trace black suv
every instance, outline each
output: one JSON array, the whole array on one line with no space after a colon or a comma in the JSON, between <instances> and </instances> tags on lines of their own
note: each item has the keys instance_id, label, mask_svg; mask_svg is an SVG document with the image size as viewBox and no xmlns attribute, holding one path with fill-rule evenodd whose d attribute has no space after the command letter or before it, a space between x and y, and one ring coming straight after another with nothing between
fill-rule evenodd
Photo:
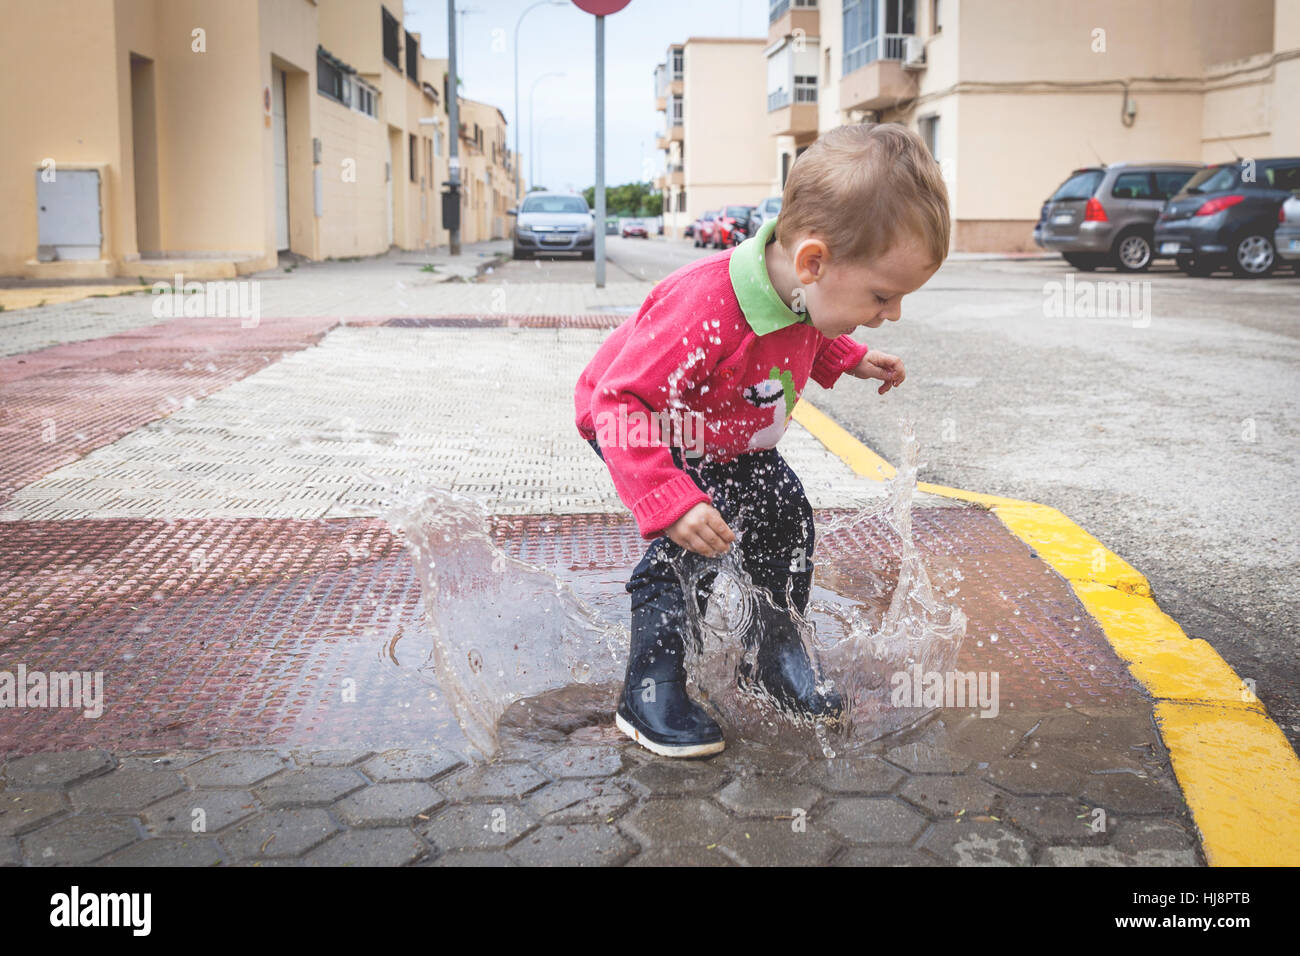
<instances>
[{"instance_id":1,"label":"black suv","mask_svg":"<svg viewBox=\"0 0 1300 956\"><path fill-rule=\"evenodd\" d=\"M1300 157L1237 161L1210 166L1197 173L1166 204L1155 225L1154 238L1158 255L1174 255L1179 268L1190 275L1208 275L1225 266L1241 277L1262 276L1272 271L1278 261L1273 241L1282 203L1300 188Z\"/></svg>"}]
</instances>

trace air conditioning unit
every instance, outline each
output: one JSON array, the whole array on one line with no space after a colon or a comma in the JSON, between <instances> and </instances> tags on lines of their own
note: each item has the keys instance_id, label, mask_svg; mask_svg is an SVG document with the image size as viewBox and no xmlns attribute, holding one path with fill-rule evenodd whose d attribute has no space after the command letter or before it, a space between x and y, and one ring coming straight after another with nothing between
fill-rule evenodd
<instances>
[{"instance_id":1,"label":"air conditioning unit","mask_svg":"<svg viewBox=\"0 0 1300 956\"><path fill-rule=\"evenodd\" d=\"M905 69L923 69L925 65L925 47L924 42L920 36L908 35L904 40L904 52L903 65Z\"/></svg>"}]
</instances>

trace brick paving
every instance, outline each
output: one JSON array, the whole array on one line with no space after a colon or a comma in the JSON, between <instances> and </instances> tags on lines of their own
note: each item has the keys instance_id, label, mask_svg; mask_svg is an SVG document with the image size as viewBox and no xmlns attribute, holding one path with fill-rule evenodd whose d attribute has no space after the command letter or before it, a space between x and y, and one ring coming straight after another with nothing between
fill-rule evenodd
<instances>
[{"instance_id":1,"label":"brick paving","mask_svg":"<svg viewBox=\"0 0 1300 956\"><path fill-rule=\"evenodd\" d=\"M957 602L970 621L957 668L1001 673L1001 710L994 719L946 709L916 728L832 760L735 741L707 762L656 759L612 729L614 684L587 687L579 705L559 692L505 714L500 754L481 764L462 757L463 738L430 676L422 591L399 535L380 518L376 494L332 515L308 482L383 462L392 445L376 433L399 389L384 390L384 377L437 378L473 351L539 366L527 408L501 410L487 397L472 413L388 411L389 421L435 464L454 460L466 486L479 478L495 541L505 552L558 573L605 615L626 615L622 583L642 544L609 488L581 500L577 490L600 480L599 463L573 436L563 405L573 357L587 351L613 318L571 319L579 292L553 283L566 306L473 314L455 288L423 317L398 310L346 329L324 311L239 332L187 318L55 345L0 360L5 462L0 549L0 669L102 671L105 710L93 719L72 708L0 708L0 865L198 865L1203 865L1198 841L1143 695L1064 582L985 511L918 495L913 520L916 543L936 573L961 572ZM871 581L897 581L900 556L882 518L819 539L818 587L865 596ZM792 428L788 449L825 523L873 492L799 428ZM331 440L319 431L340 415L370 448L333 448L294 474L279 474L295 436ZM504 421L499 440L517 452L526 433L544 430L536 464L556 469L534 495L537 466L512 470L491 457L466 467ZM174 473L159 484L112 468L169 454ZM83 433L78 444L39 441L47 417ZM316 433L302 427L305 410L323 406ZM77 506L42 516L39 507L63 498Z\"/></svg>"}]
</instances>

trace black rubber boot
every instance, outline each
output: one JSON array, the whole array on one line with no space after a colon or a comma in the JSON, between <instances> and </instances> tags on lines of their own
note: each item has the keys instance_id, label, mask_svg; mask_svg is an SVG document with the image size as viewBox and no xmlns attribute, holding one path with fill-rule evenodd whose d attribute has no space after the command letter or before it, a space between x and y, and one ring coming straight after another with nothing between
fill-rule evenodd
<instances>
[{"instance_id":1,"label":"black rubber boot","mask_svg":"<svg viewBox=\"0 0 1300 956\"><path fill-rule=\"evenodd\" d=\"M680 596L667 592L632 609L631 646L626 677L616 716L619 729L651 752L668 757L701 757L724 750L725 742L721 729L705 710L687 695L683 636L688 633L688 624Z\"/></svg>"},{"instance_id":2,"label":"black rubber boot","mask_svg":"<svg viewBox=\"0 0 1300 956\"><path fill-rule=\"evenodd\" d=\"M764 582L760 576L753 583L766 587L773 595L773 604L761 597L755 598L753 619L743 641L748 652L738 670L738 685L743 689L762 689L779 705L795 714L835 723L843 715L843 699L837 692L821 693L817 688L817 675L788 609L783 580L779 577ZM806 606L810 580L804 581L796 575L793 589L796 606Z\"/></svg>"}]
</instances>

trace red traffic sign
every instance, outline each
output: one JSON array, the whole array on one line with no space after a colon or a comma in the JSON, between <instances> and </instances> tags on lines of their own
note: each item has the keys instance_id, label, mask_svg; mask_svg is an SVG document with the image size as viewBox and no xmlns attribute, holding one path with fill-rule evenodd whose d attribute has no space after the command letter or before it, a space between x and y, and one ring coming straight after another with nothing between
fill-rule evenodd
<instances>
[{"instance_id":1,"label":"red traffic sign","mask_svg":"<svg viewBox=\"0 0 1300 956\"><path fill-rule=\"evenodd\" d=\"M582 10L591 14L599 16L607 16L620 11L628 5L631 0L573 0L574 4Z\"/></svg>"}]
</instances>

